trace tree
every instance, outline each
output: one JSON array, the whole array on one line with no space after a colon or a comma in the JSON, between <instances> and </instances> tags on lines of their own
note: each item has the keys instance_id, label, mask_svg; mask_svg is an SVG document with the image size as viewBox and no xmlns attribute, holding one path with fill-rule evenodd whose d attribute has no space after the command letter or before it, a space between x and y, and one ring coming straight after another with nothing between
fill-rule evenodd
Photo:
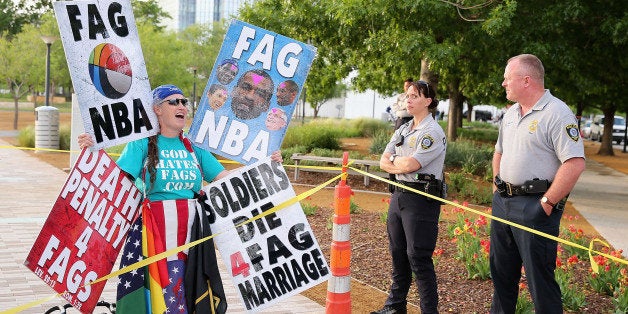
<instances>
[{"instance_id":1,"label":"tree","mask_svg":"<svg viewBox=\"0 0 628 314\"><path fill-rule=\"evenodd\" d=\"M517 2L516 14L510 20L509 32L503 32L499 39L505 50L513 51L514 46L516 53L527 52L536 54L544 63L546 70L546 86L552 89L553 94L564 100L569 104L578 108L578 114L587 107L602 111L610 123L613 119L614 114L621 105L626 103L628 97L623 90L626 83L628 60L625 56L626 44L628 40L628 17L625 13L623 1L577 0L567 2L559 1L550 2L529 0ZM610 124L606 127L598 155L613 155ZM530 17L534 17L535 27L530 27Z\"/></svg>"},{"instance_id":2,"label":"tree","mask_svg":"<svg viewBox=\"0 0 628 314\"><path fill-rule=\"evenodd\" d=\"M31 87L37 83L37 78L41 76L37 73L44 69L45 55L45 46L39 37L38 30L32 25L27 25L22 32L9 41L6 37L0 37L0 75L6 82L14 101L14 129L17 129L17 125L19 113L19 99L28 93ZM30 58L24 58L24 51L29 51Z\"/></svg>"},{"instance_id":3,"label":"tree","mask_svg":"<svg viewBox=\"0 0 628 314\"><path fill-rule=\"evenodd\" d=\"M135 19L137 24L147 24L152 26L156 31L161 32L165 30L165 26L161 25L161 22L166 19L172 19L171 15L166 12L161 8L156 0L132 0L132 6Z\"/></svg>"},{"instance_id":4,"label":"tree","mask_svg":"<svg viewBox=\"0 0 628 314\"><path fill-rule=\"evenodd\" d=\"M175 84L191 95L195 78L194 77L192 68L197 67L197 78L208 78L218 54L221 44L224 38L225 29L222 25L217 23L212 26L194 25L179 33L158 30L147 23L138 24L138 31L149 79L153 87L165 84Z\"/></svg>"},{"instance_id":5,"label":"tree","mask_svg":"<svg viewBox=\"0 0 628 314\"><path fill-rule=\"evenodd\" d=\"M45 12L51 8L51 1L47 0L29 1L21 0L18 2L11 0L0 0L0 36L10 38L20 33L24 25L37 22L41 14Z\"/></svg>"},{"instance_id":6,"label":"tree","mask_svg":"<svg viewBox=\"0 0 628 314\"><path fill-rule=\"evenodd\" d=\"M316 116L321 107L328 100L342 93L345 88L341 81L352 71L351 67L341 65L338 60L342 59L336 47L332 47L327 44L339 38L336 32L338 23L328 12L331 1L326 0L313 2L307 1L273 0L269 1L258 1L244 6L239 12L239 18L249 23L311 45L317 48L317 56L313 62L304 87L307 92L307 100L314 111ZM277 12L283 12L279 18Z\"/></svg>"}]
</instances>

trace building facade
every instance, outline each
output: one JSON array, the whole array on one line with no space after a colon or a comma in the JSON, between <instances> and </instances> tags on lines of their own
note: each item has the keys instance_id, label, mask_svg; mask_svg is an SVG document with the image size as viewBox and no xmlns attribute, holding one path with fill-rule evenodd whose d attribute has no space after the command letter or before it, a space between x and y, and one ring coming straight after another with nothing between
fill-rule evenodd
<instances>
[{"instance_id":1,"label":"building facade","mask_svg":"<svg viewBox=\"0 0 628 314\"><path fill-rule=\"evenodd\" d=\"M158 2L162 9L170 14L173 19L163 22L167 29L173 31L179 31L184 29L193 24L209 24L234 17L242 6L255 0L165 0L159 0Z\"/></svg>"}]
</instances>

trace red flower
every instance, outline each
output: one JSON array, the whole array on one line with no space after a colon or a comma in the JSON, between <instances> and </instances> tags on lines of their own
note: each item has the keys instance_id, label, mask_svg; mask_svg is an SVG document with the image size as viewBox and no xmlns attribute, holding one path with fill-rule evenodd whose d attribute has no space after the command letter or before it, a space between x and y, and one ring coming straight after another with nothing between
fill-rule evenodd
<instances>
[{"instance_id":1,"label":"red flower","mask_svg":"<svg viewBox=\"0 0 628 314\"><path fill-rule=\"evenodd\" d=\"M480 216L477 220L476 218L475 224L478 226L486 226L488 222L487 221L486 217L482 216Z\"/></svg>"},{"instance_id":2,"label":"red flower","mask_svg":"<svg viewBox=\"0 0 628 314\"><path fill-rule=\"evenodd\" d=\"M567 259L567 262L569 266L573 265L578 263L579 261L578 257L575 255L573 255Z\"/></svg>"},{"instance_id":3,"label":"red flower","mask_svg":"<svg viewBox=\"0 0 628 314\"><path fill-rule=\"evenodd\" d=\"M490 250L490 240L486 239L482 239L481 241L480 239L480 244L482 248L484 253L489 254Z\"/></svg>"}]
</instances>

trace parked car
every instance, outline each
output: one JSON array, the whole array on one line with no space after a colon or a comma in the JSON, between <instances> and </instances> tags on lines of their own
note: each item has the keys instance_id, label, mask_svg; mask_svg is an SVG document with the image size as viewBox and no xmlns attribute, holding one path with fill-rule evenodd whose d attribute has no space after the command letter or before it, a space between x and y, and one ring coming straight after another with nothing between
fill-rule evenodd
<instances>
[{"instance_id":1,"label":"parked car","mask_svg":"<svg viewBox=\"0 0 628 314\"><path fill-rule=\"evenodd\" d=\"M620 144L624 138L624 134L626 127L626 122L624 117L619 116L615 116L613 123L612 135L612 139L616 144ZM596 140L601 142L603 134L604 124L604 116L599 115L594 117L593 122L591 125L590 136L591 140Z\"/></svg>"},{"instance_id":2,"label":"parked car","mask_svg":"<svg viewBox=\"0 0 628 314\"><path fill-rule=\"evenodd\" d=\"M592 121L590 120L583 120L581 123L581 129L580 127L581 132L581 136L586 139L590 139L591 135L591 127Z\"/></svg>"}]
</instances>

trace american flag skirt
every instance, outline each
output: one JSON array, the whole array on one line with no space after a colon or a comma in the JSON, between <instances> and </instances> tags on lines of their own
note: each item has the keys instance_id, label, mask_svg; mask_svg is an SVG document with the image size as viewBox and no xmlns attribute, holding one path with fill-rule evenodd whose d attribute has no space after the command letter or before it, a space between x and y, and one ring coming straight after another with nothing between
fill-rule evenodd
<instances>
[{"instance_id":1,"label":"american flag skirt","mask_svg":"<svg viewBox=\"0 0 628 314\"><path fill-rule=\"evenodd\" d=\"M148 223L144 228L153 228L146 234L152 234L154 242L159 242L155 247L159 248L157 254L180 246L190 242L190 234L197 210L195 199L156 201L148 203L143 215L139 216L134 223L127 237L120 263L121 268L137 262L145 258L142 253L142 222L151 220L150 227ZM187 313L184 278L187 258L187 250L167 256L166 262L168 279L162 280L164 286L161 295L154 295L158 293L136 293L140 290L145 291L145 276L147 272L145 267L120 275L117 293L118 305L117 310L119 314L125 312L124 306L129 298L164 298L167 313ZM150 300L143 300L145 312L161 312L155 308L151 309ZM139 299L127 304L133 304L129 309L134 308L133 314L138 312ZM142 216L150 214L151 218Z\"/></svg>"}]
</instances>

